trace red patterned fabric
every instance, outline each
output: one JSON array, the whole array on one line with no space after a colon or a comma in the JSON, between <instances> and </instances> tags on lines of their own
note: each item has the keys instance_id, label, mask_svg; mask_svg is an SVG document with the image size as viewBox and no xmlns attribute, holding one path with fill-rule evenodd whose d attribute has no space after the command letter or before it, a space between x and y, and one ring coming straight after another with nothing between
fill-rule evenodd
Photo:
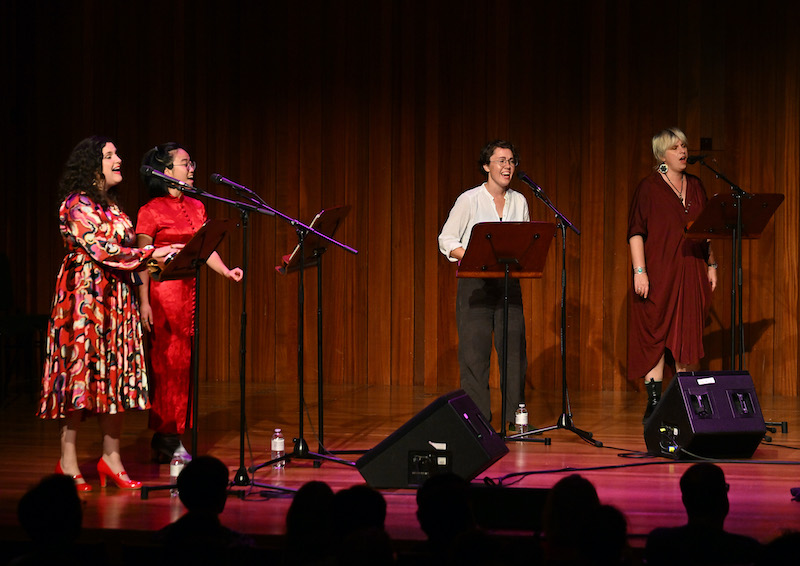
<instances>
[{"instance_id":1,"label":"red patterned fabric","mask_svg":"<svg viewBox=\"0 0 800 566\"><path fill-rule=\"evenodd\" d=\"M151 279L149 290L150 303L153 313L153 327L150 335L149 350L151 396L150 429L165 434L182 434L188 425L189 405L191 389L191 364L195 299L195 282L193 278L178 280L158 282ZM177 197L167 196L154 198L140 209L135 233L150 236L156 247L177 243L187 243L207 219L205 209L202 202L182 194Z\"/></svg>"},{"instance_id":2,"label":"red patterned fabric","mask_svg":"<svg viewBox=\"0 0 800 566\"><path fill-rule=\"evenodd\" d=\"M135 236L130 218L115 205L104 209L84 194L72 194L61 204L59 217L60 229L67 251L58 275L46 342L46 358L38 416L51 419L62 418L70 411L82 409L97 413L115 414L130 409L143 410L149 408L148 384L144 356L139 312L132 286L133 275L152 254L152 249L134 248Z\"/></svg>"}]
</instances>

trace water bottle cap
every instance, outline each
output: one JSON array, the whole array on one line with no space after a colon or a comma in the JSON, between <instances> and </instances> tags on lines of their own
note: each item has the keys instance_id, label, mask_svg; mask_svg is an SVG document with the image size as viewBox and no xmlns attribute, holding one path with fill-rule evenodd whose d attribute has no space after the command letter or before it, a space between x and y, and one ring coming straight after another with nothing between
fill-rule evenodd
<instances>
[{"instance_id":1,"label":"water bottle cap","mask_svg":"<svg viewBox=\"0 0 800 566\"><path fill-rule=\"evenodd\" d=\"M280 433L282 429L278 428L276 428L275 431L276 433Z\"/></svg>"},{"instance_id":2,"label":"water bottle cap","mask_svg":"<svg viewBox=\"0 0 800 566\"><path fill-rule=\"evenodd\" d=\"M524 408L526 406L525 403L519 403L519 406L520 408Z\"/></svg>"}]
</instances>

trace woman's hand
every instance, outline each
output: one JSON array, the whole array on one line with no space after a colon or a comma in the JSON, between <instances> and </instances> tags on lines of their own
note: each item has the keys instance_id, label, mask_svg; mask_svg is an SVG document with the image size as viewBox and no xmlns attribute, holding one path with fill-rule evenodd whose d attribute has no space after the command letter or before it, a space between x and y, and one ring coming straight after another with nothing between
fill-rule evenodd
<instances>
[{"instance_id":1,"label":"woman's hand","mask_svg":"<svg viewBox=\"0 0 800 566\"><path fill-rule=\"evenodd\" d=\"M235 268L227 270L224 275L227 278L237 282L241 281L243 277L243 272L241 268L235 266Z\"/></svg>"},{"instance_id":2,"label":"woman's hand","mask_svg":"<svg viewBox=\"0 0 800 566\"><path fill-rule=\"evenodd\" d=\"M634 291L636 294L644 299L646 299L649 293L649 278L646 272L641 273L635 273L633 281L634 281Z\"/></svg>"},{"instance_id":3,"label":"woman's hand","mask_svg":"<svg viewBox=\"0 0 800 566\"><path fill-rule=\"evenodd\" d=\"M141 304L140 307L140 315L142 326L144 327L145 331L150 332L152 328L153 318L152 307L148 304Z\"/></svg>"},{"instance_id":4,"label":"woman's hand","mask_svg":"<svg viewBox=\"0 0 800 566\"><path fill-rule=\"evenodd\" d=\"M712 265L709 265L707 269L708 279L711 287L712 293L716 289L717 283L717 269L716 264Z\"/></svg>"},{"instance_id":5,"label":"woman's hand","mask_svg":"<svg viewBox=\"0 0 800 566\"><path fill-rule=\"evenodd\" d=\"M184 247L184 244L177 243L156 248L151 257L157 261L160 266L167 264L167 259L171 259L175 255Z\"/></svg>"}]
</instances>

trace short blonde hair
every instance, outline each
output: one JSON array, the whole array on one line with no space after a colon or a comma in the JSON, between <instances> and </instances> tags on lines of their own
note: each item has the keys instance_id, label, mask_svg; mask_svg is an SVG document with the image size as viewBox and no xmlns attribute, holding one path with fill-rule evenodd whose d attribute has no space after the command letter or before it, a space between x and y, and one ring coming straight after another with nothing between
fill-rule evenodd
<instances>
[{"instance_id":1,"label":"short blonde hair","mask_svg":"<svg viewBox=\"0 0 800 566\"><path fill-rule=\"evenodd\" d=\"M654 156L657 162L661 162L664 161L665 152L679 141L688 146L686 135L678 127L672 127L661 131L652 138L652 147Z\"/></svg>"}]
</instances>

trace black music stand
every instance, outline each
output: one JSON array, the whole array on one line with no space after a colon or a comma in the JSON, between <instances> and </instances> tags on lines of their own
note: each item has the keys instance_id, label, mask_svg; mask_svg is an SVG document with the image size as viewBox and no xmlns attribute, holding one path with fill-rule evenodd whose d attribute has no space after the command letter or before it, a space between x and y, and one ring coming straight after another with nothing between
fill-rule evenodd
<instances>
[{"instance_id":1,"label":"black music stand","mask_svg":"<svg viewBox=\"0 0 800 566\"><path fill-rule=\"evenodd\" d=\"M283 265L276 267L277 272L284 274L298 271L298 378L299 410L298 437L294 439L294 446L292 452L257 465L252 466L248 469L251 473L280 461L289 461L293 459L313 459L315 468L319 466L323 459L355 468L355 463L326 454L322 444L322 417L323 413L322 402L322 372L321 277L322 255L326 250L326 244L330 242L337 243L332 236L351 208L345 205L326 210L321 210L307 227L294 223L300 241L291 254L283 257ZM315 265L318 269L318 365L319 371L318 384L320 433L319 440L319 453L310 452L303 433L304 393L304 267Z\"/></svg>"},{"instance_id":2,"label":"black music stand","mask_svg":"<svg viewBox=\"0 0 800 566\"><path fill-rule=\"evenodd\" d=\"M184 247L168 261L163 269L151 272L150 277L158 282L195 277L195 299L193 324L194 338L192 361L192 397L190 414L191 430L191 454L196 455L197 451L197 414L199 394L199 302L199 276L201 268L223 240L227 232L227 219L213 219L205 222ZM170 489L176 487L176 485L141 486L141 499L147 499L150 491Z\"/></svg>"},{"instance_id":3,"label":"black music stand","mask_svg":"<svg viewBox=\"0 0 800 566\"><path fill-rule=\"evenodd\" d=\"M546 222L486 222L477 224L473 227L468 245L457 271L457 277L472 278L504 278L503 329L503 356L500 362L502 403L502 438L541 442L550 445L550 438L533 439L525 438L521 435L506 436L506 416L508 340L509 278L541 278L550 244L555 235L555 224Z\"/></svg>"},{"instance_id":4,"label":"black music stand","mask_svg":"<svg viewBox=\"0 0 800 566\"><path fill-rule=\"evenodd\" d=\"M323 286L322 271L322 256L327 249L328 242L312 233L304 240L304 255L302 263L304 268L317 267L317 338L318 382L318 454L364 454L367 450L329 451L324 446L323 374L323 355L322 290ZM332 238L351 209L348 205L343 205L320 211L308 226ZM299 271L301 267L300 248L299 243L291 253L282 257L282 263L275 268L278 273L285 275ZM314 467L320 467L322 460L314 459ZM299 432L302 439L302 425ZM302 422L302 410L299 418ZM301 402L303 397L301 388Z\"/></svg>"},{"instance_id":5,"label":"black music stand","mask_svg":"<svg viewBox=\"0 0 800 566\"><path fill-rule=\"evenodd\" d=\"M732 280L731 309L731 370L735 370L735 359L737 355L736 342L737 332L739 337L738 362L738 370L743 371L744 345L744 331L742 310L742 239L758 239L769 221L785 198L782 194L752 194L739 190L728 194L717 194L709 200L698 218L687 226L685 233L686 238L723 239L731 238L732 242L731 274Z\"/></svg>"},{"instance_id":6,"label":"black music stand","mask_svg":"<svg viewBox=\"0 0 800 566\"><path fill-rule=\"evenodd\" d=\"M738 370L743 372L744 362L743 283L742 260L742 239L758 239L769 221L784 199L784 195L771 193L760 194L748 193L731 184L732 192L728 194L717 194L709 200L698 218L685 227L686 238L723 239L730 238L732 242L731 263L732 290L731 295L731 338L730 369L735 370L738 358ZM780 426L782 433L788 433L788 421L771 421L765 423L771 433L777 432L775 427ZM702 161L703 165L714 171ZM736 348L737 336L739 348Z\"/></svg>"}]
</instances>

